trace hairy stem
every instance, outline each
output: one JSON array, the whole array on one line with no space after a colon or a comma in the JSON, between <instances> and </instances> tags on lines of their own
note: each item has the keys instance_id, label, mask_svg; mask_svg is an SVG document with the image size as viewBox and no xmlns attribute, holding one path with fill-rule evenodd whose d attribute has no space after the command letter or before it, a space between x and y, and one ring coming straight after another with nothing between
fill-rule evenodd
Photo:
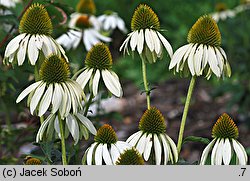
<instances>
[{"instance_id":1,"label":"hairy stem","mask_svg":"<svg viewBox=\"0 0 250 181\"><path fill-rule=\"evenodd\" d=\"M66 150L65 140L64 131L63 121L62 120L60 114L58 115L59 123L60 130L61 142L62 155L62 159L63 165L67 165Z\"/></svg>"},{"instance_id":2,"label":"hairy stem","mask_svg":"<svg viewBox=\"0 0 250 181\"><path fill-rule=\"evenodd\" d=\"M148 84L146 70L146 64L144 60L142 60L142 70L143 78L144 86L146 94L147 106L148 110L150 107L150 91L148 87Z\"/></svg>"}]
</instances>

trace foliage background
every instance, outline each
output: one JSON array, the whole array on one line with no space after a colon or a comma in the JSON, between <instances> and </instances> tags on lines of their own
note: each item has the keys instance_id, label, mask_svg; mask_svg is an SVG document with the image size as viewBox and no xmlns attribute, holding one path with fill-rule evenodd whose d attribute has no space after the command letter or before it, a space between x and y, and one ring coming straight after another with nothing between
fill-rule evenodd
<instances>
[{"instance_id":1,"label":"foliage background","mask_svg":"<svg viewBox=\"0 0 250 181\"><path fill-rule=\"evenodd\" d=\"M225 94L229 94L229 98L226 104L224 105L227 111L236 113L239 124L243 124L249 134L250 122L250 45L250 24L249 20L250 14L250 10L241 13L234 17L218 23L222 37L222 46L227 55L232 68L232 77L223 81L212 78L209 82L202 78L199 80L204 86L209 86L211 91L209 93L214 99ZM25 107L25 101L19 104L15 104L15 100L18 95L33 79L33 69L28 65L13 68L2 65L2 60L5 48L10 38L0 49L0 121L1 125L0 130L0 164L21 163L21 159L17 156L21 145L29 142L33 142L39 125L36 118L30 116L28 111ZM125 21L128 29L130 32L130 21L135 8L141 3L145 3L151 6L154 11L158 14L161 24L161 29L167 30L163 32L171 44L174 50L186 43L187 34L190 28L201 15L208 14L215 11L216 5L223 3L228 8L233 8L243 2L238 0L153 0L109 0L103 1L99 0L95 0L97 11L97 15L101 15L105 10L112 10L117 12ZM129 82L141 89L141 82L140 61L137 61L138 57L134 57L122 56L118 50L126 35L117 32L113 35L113 41L110 45L114 60L114 68L123 83ZM158 62L154 65L148 67L148 74L149 82L153 84L158 84L166 82L170 80L180 80L179 75L175 76L167 69L170 61L169 57L165 55L163 60ZM57 37L67 31L66 24L62 25L58 24L64 20L60 12L48 4L51 1L35 0L32 2L40 2L47 5L48 11L52 18L54 27L53 37ZM7 22L17 27L19 22L17 18L29 0L25 0L12 9L15 15L0 17L0 42L7 34L2 23ZM71 62L72 74L82 67L86 52L82 44L80 47L67 53ZM78 0L53 0L54 4L62 8L68 15L73 12ZM20 126L11 131L4 129L5 124L16 125ZM28 125L20 129L21 123ZM249 140L246 146L250 147ZM14 31L13 36L19 32Z\"/></svg>"}]
</instances>

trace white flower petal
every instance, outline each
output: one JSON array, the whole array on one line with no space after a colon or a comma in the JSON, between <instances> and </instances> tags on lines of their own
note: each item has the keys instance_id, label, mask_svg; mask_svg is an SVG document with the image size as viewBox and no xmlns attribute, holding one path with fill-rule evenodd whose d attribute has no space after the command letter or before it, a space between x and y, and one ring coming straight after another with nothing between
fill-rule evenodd
<instances>
[{"instance_id":1,"label":"white flower petal","mask_svg":"<svg viewBox=\"0 0 250 181\"><path fill-rule=\"evenodd\" d=\"M32 35L30 38L28 45L28 57L30 61L31 65L35 65L38 58L39 52L39 51L36 46L35 41L35 35Z\"/></svg>"},{"instance_id":2,"label":"white flower petal","mask_svg":"<svg viewBox=\"0 0 250 181\"><path fill-rule=\"evenodd\" d=\"M60 127L59 122L58 116L56 116L54 122L54 128L57 133L59 138L61 139Z\"/></svg>"},{"instance_id":3,"label":"white flower petal","mask_svg":"<svg viewBox=\"0 0 250 181\"><path fill-rule=\"evenodd\" d=\"M203 53L203 46L202 44L198 46L196 51L194 55L194 69L197 76L199 76L201 72L202 57Z\"/></svg>"},{"instance_id":4,"label":"white flower petal","mask_svg":"<svg viewBox=\"0 0 250 181\"><path fill-rule=\"evenodd\" d=\"M156 134L153 135L154 142L153 140L154 144L155 156L156 165L160 165L161 163L161 155L162 153L161 144Z\"/></svg>"},{"instance_id":5,"label":"white flower petal","mask_svg":"<svg viewBox=\"0 0 250 181\"><path fill-rule=\"evenodd\" d=\"M202 153L202 155L200 161L200 165L204 165L207 159L207 157L209 153L213 147L214 143L216 140L216 138L212 140L205 148Z\"/></svg>"},{"instance_id":6,"label":"white flower petal","mask_svg":"<svg viewBox=\"0 0 250 181\"><path fill-rule=\"evenodd\" d=\"M102 152L103 148L102 150L103 145L101 142L96 148L94 155L95 155L95 165L102 165L102 164L103 150Z\"/></svg>"},{"instance_id":7,"label":"white flower petal","mask_svg":"<svg viewBox=\"0 0 250 181\"><path fill-rule=\"evenodd\" d=\"M17 51L17 56L18 66L22 65L25 59L26 55L27 47L30 35L27 35L21 42L19 48L18 53Z\"/></svg>"},{"instance_id":8,"label":"white flower petal","mask_svg":"<svg viewBox=\"0 0 250 181\"><path fill-rule=\"evenodd\" d=\"M186 45L185 45L176 50L177 51L173 54L169 67L169 69L171 69L183 59L183 57L190 45L188 44Z\"/></svg>"},{"instance_id":9,"label":"white flower petal","mask_svg":"<svg viewBox=\"0 0 250 181\"><path fill-rule=\"evenodd\" d=\"M49 123L55 119L55 115L54 114L50 114L46 119L41 125L38 131L36 138L36 142L40 142L38 141L42 140L43 134L47 127Z\"/></svg>"},{"instance_id":10,"label":"white flower petal","mask_svg":"<svg viewBox=\"0 0 250 181\"><path fill-rule=\"evenodd\" d=\"M102 75L104 83L108 90L114 95L118 97L122 96L121 95L121 86L119 82L113 75L110 71L109 73L109 70L102 70Z\"/></svg>"},{"instance_id":11,"label":"white flower petal","mask_svg":"<svg viewBox=\"0 0 250 181\"><path fill-rule=\"evenodd\" d=\"M137 132L135 133L130 136L128 137L130 138L127 138L126 142L130 143L129 142L137 135L142 133L139 132Z\"/></svg>"},{"instance_id":12,"label":"white flower petal","mask_svg":"<svg viewBox=\"0 0 250 181\"><path fill-rule=\"evenodd\" d=\"M69 114L66 118L66 123L69 130L71 134L74 139L75 143L74 144L75 146L78 142L79 138L79 126L76 119L72 116Z\"/></svg>"},{"instance_id":13,"label":"white flower petal","mask_svg":"<svg viewBox=\"0 0 250 181\"><path fill-rule=\"evenodd\" d=\"M231 160L231 156L233 156L231 154L232 150L231 149L231 145L228 138L226 138L225 141L223 148L223 161L225 165L229 165Z\"/></svg>"},{"instance_id":14,"label":"white flower petal","mask_svg":"<svg viewBox=\"0 0 250 181\"><path fill-rule=\"evenodd\" d=\"M119 149L113 144L111 144L111 149L110 150L111 156L113 163L114 165L118 159L120 155Z\"/></svg>"},{"instance_id":15,"label":"white flower petal","mask_svg":"<svg viewBox=\"0 0 250 181\"><path fill-rule=\"evenodd\" d=\"M93 153L95 146L96 148L97 143L96 142L92 144L89 149L87 153L87 165L92 165Z\"/></svg>"},{"instance_id":16,"label":"white flower petal","mask_svg":"<svg viewBox=\"0 0 250 181\"><path fill-rule=\"evenodd\" d=\"M153 52L154 50L154 38L153 38L149 29L146 29L145 32L145 40L150 51Z\"/></svg>"},{"instance_id":17,"label":"white flower petal","mask_svg":"<svg viewBox=\"0 0 250 181\"><path fill-rule=\"evenodd\" d=\"M241 148L236 140L232 139L233 147L239 161L239 164L242 165L246 165L247 163L247 161L244 154L244 150L241 149L243 148Z\"/></svg>"},{"instance_id":18,"label":"white flower petal","mask_svg":"<svg viewBox=\"0 0 250 181\"><path fill-rule=\"evenodd\" d=\"M34 95L32 97L30 104L30 110L31 114L33 114L35 109L36 109L37 106L40 100L43 95L46 85L46 83L42 83L35 91Z\"/></svg>"},{"instance_id":19,"label":"white flower petal","mask_svg":"<svg viewBox=\"0 0 250 181\"><path fill-rule=\"evenodd\" d=\"M129 142L127 141L130 145L135 146L136 146L137 143L141 136L142 136L143 132L141 131L137 132L139 134L134 135L134 136Z\"/></svg>"},{"instance_id":20,"label":"white flower petal","mask_svg":"<svg viewBox=\"0 0 250 181\"><path fill-rule=\"evenodd\" d=\"M167 135L165 135L169 143L174 156L174 161L177 162L178 160L178 153L176 145L172 139Z\"/></svg>"},{"instance_id":21,"label":"white flower petal","mask_svg":"<svg viewBox=\"0 0 250 181\"><path fill-rule=\"evenodd\" d=\"M165 37L158 32L157 33L160 39L168 53L171 59L172 55L173 57L173 52L172 48L170 44L165 38Z\"/></svg>"},{"instance_id":22,"label":"white flower petal","mask_svg":"<svg viewBox=\"0 0 250 181\"><path fill-rule=\"evenodd\" d=\"M219 142L220 142L220 139L217 139L215 144L212 150L211 159L211 165L215 165L216 154Z\"/></svg>"},{"instance_id":23,"label":"white flower petal","mask_svg":"<svg viewBox=\"0 0 250 181\"><path fill-rule=\"evenodd\" d=\"M222 76L221 75L221 72L218 66L217 60L214 50L211 46L208 46L208 58L209 56L208 61L209 65L214 74L218 77Z\"/></svg>"},{"instance_id":24,"label":"white flower petal","mask_svg":"<svg viewBox=\"0 0 250 181\"><path fill-rule=\"evenodd\" d=\"M160 54L161 47L161 43L155 31L154 30L150 30L151 35L154 40L154 50L158 56L159 52Z\"/></svg>"},{"instance_id":25,"label":"white flower petal","mask_svg":"<svg viewBox=\"0 0 250 181\"><path fill-rule=\"evenodd\" d=\"M220 142L219 142L217 150L215 154L215 164L218 165L222 165L223 152L224 144L224 138L221 138Z\"/></svg>"},{"instance_id":26,"label":"white flower petal","mask_svg":"<svg viewBox=\"0 0 250 181\"><path fill-rule=\"evenodd\" d=\"M103 158L106 165L113 165L113 164L110 154L108 150L107 144L104 144L103 147Z\"/></svg>"},{"instance_id":27,"label":"white flower petal","mask_svg":"<svg viewBox=\"0 0 250 181\"><path fill-rule=\"evenodd\" d=\"M55 83L54 85L55 87L53 96L52 101L52 113L55 113L59 108L61 104L63 95L62 96L63 92L63 91L61 87L58 83Z\"/></svg>"},{"instance_id":28,"label":"white flower petal","mask_svg":"<svg viewBox=\"0 0 250 181\"><path fill-rule=\"evenodd\" d=\"M160 134L161 140L163 144L164 156L164 165L167 165L169 158L170 153L171 155L169 148L167 139L166 139L164 134Z\"/></svg>"},{"instance_id":29,"label":"white flower petal","mask_svg":"<svg viewBox=\"0 0 250 181\"><path fill-rule=\"evenodd\" d=\"M135 30L131 36L130 45L132 51L135 51L136 45L137 47L138 37L138 32L136 29L136 32Z\"/></svg>"},{"instance_id":30,"label":"white flower petal","mask_svg":"<svg viewBox=\"0 0 250 181\"><path fill-rule=\"evenodd\" d=\"M146 134L143 134L139 140L136 146L136 148L141 155L144 151L146 143Z\"/></svg>"},{"instance_id":31,"label":"white flower petal","mask_svg":"<svg viewBox=\"0 0 250 181\"><path fill-rule=\"evenodd\" d=\"M91 121L86 117L79 113L76 114L77 117L88 130L94 135L96 135L97 132L96 129Z\"/></svg>"},{"instance_id":32,"label":"white flower petal","mask_svg":"<svg viewBox=\"0 0 250 181\"><path fill-rule=\"evenodd\" d=\"M145 161L149 161L148 160L150 156L151 151L153 142L152 141L152 134L148 134L147 139L146 137L145 148L143 155L143 156L145 160Z\"/></svg>"},{"instance_id":33,"label":"white flower petal","mask_svg":"<svg viewBox=\"0 0 250 181\"><path fill-rule=\"evenodd\" d=\"M144 46L144 32L143 31L145 30L141 29L138 35L137 50L139 54L141 54L143 50Z\"/></svg>"},{"instance_id":34,"label":"white flower petal","mask_svg":"<svg viewBox=\"0 0 250 181\"><path fill-rule=\"evenodd\" d=\"M196 50L197 44L195 44L192 48L188 57L188 66L190 71L193 77L195 75L194 64L194 54Z\"/></svg>"},{"instance_id":35,"label":"white flower petal","mask_svg":"<svg viewBox=\"0 0 250 181\"><path fill-rule=\"evenodd\" d=\"M46 112L50 105L53 93L53 85L49 85L49 86L42 99L41 98L39 109L38 116L41 116Z\"/></svg>"},{"instance_id":36,"label":"white flower petal","mask_svg":"<svg viewBox=\"0 0 250 181\"><path fill-rule=\"evenodd\" d=\"M24 34L21 34L16 37L9 42L7 46L5 51L5 55L3 56L8 57L16 51L19 47L20 41L23 40L23 39L26 35L26 33L22 33Z\"/></svg>"},{"instance_id":37,"label":"white flower petal","mask_svg":"<svg viewBox=\"0 0 250 181\"><path fill-rule=\"evenodd\" d=\"M100 70L97 69L93 79L93 95L96 96L98 91L98 87L100 78Z\"/></svg>"},{"instance_id":38,"label":"white flower petal","mask_svg":"<svg viewBox=\"0 0 250 181\"><path fill-rule=\"evenodd\" d=\"M121 141L117 141L115 144L117 147L120 153L121 153L125 152L123 151L129 149L132 147L129 143Z\"/></svg>"},{"instance_id":39,"label":"white flower petal","mask_svg":"<svg viewBox=\"0 0 250 181\"><path fill-rule=\"evenodd\" d=\"M82 89L84 89L92 74L93 70L94 69L87 69L85 70L80 74L76 80L76 82L78 82Z\"/></svg>"},{"instance_id":40,"label":"white flower petal","mask_svg":"<svg viewBox=\"0 0 250 181\"><path fill-rule=\"evenodd\" d=\"M24 98L31 92L37 88L38 87L39 87L42 82L43 81L40 81L36 82L32 84L23 90L19 96L18 97L16 101L16 103L18 103Z\"/></svg>"}]
</instances>

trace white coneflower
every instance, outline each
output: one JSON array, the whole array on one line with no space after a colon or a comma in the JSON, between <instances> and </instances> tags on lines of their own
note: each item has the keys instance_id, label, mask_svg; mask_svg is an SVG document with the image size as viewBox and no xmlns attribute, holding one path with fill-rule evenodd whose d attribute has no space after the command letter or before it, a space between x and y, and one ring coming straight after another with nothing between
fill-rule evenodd
<instances>
[{"instance_id":1,"label":"white coneflower","mask_svg":"<svg viewBox=\"0 0 250 181\"><path fill-rule=\"evenodd\" d=\"M27 56L31 65L35 65L39 57L39 56L43 56L47 57L52 54L56 54L63 57L67 60L65 53L61 46L51 37L52 31L53 29L51 20L44 6L37 3L32 5L27 9L20 22L19 29L20 34L9 42L6 48L4 58L4 62L7 64L11 63L12 64L16 64L17 61L18 66L23 64L27 53Z\"/></svg>"},{"instance_id":2,"label":"white coneflower","mask_svg":"<svg viewBox=\"0 0 250 181\"><path fill-rule=\"evenodd\" d=\"M235 10L227 9L226 5L223 3L217 3L215 8L216 10L216 12L212 13L211 12L211 17L217 22L219 22L219 20L226 20L228 18L232 18L236 16L236 12Z\"/></svg>"},{"instance_id":3,"label":"white coneflower","mask_svg":"<svg viewBox=\"0 0 250 181\"><path fill-rule=\"evenodd\" d=\"M129 50L130 48L132 52L137 51L142 58L146 61L150 63L152 63L156 62L157 58L162 58L163 53L163 49L162 45L164 46L171 58L173 53L171 45L169 43L163 36L159 31L160 29L160 23L158 18L154 11L148 6L144 4L140 4L135 11L131 21L131 28L132 32L128 34L128 36L121 46L119 51L123 50L129 54Z\"/></svg>"},{"instance_id":4,"label":"white coneflower","mask_svg":"<svg viewBox=\"0 0 250 181\"><path fill-rule=\"evenodd\" d=\"M117 28L124 33L128 32L127 31L125 24L125 23L122 18L120 18L116 12L111 11L107 11L105 14L101 15L97 18L101 25L102 29L104 29L106 31L112 31L116 29Z\"/></svg>"},{"instance_id":5,"label":"white coneflower","mask_svg":"<svg viewBox=\"0 0 250 181\"><path fill-rule=\"evenodd\" d=\"M144 161L142 156L133 146L133 148L125 150L120 156L117 161L116 164L117 165L144 165Z\"/></svg>"},{"instance_id":6,"label":"white coneflower","mask_svg":"<svg viewBox=\"0 0 250 181\"><path fill-rule=\"evenodd\" d=\"M217 121L213 127L212 132L212 137L214 138L208 145L204 150L201 157L200 164L202 165L206 164L207 158L211 150L212 150L211 159L211 165L229 165L233 159L233 154L237 155L236 156L236 165L246 165L248 160L246 152L244 148L237 140L239 133L238 134L238 129L233 120L225 113L224 113Z\"/></svg>"},{"instance_id":7,"label":"white coneflower","mask_svg":"<svg viewBox=\"0 0 250 181\"><path fill-rule=\"evenodd\" d=\"M121 153L122 153L126 150L132 148L132 146L127 143L122 141L118 141L117 136L115 132L111 126L107 124L104 124L97 132L97 133L94 138L95 142L87 149L84 155L82 163L84 164L91 165L114 165L118 159Z\"/></svg>"},{"instance_id":8,"label":"white coneflower","mask_svg":"<svg viewBox=\"0 0 250 181\"><path fill-rule=\"evenodd\" d=\"M20 0L0 0L0 5L10 8L11 8L16 6L16 3L20 2Z\"/></svg>"},{"instance_id":9,"label":"white coneflower","mask_svg":"<svg viewBox=\"0 0 250 181\"><path fill-rule=\"evenodd\" d=\"M182 72L187 75L190 72L192 76L199 76L205 74L208 80L211 76L213 72L217 77L226 76L231 77L231 69L224 50L220 47L221 43L221 35L218 27L216 23L211 16L205 15L200 17L190 30L188 34L187 40L189 44L183 46L176 50L169 65L169 69L173 69L177 72Z\"/></svg>"},{"instance_id":10,"label":"white coneflower","mask_svg":"<svg viewBox=\"0 0 250 181\"><path fill-rule=\"evenodd\" d=\"M92 122L86 117L84 115L82 111L79 112L75 114L70 113L65 117L64 121L66 122L66 126L65 133L66 137L70 134L68 134L69 132L72 136L74 140L74 144L75 146L82 137L83 137L87 140L89 136L89 132L93 134L94 135L96 135L96 130ZM50 114L40 127L36 137L36 142L42 141L45 136L46 140L51 140L51 139L54 134L55 131L60 139L61 135L59 125L59 119L58 114Z\"/></svg>"},{"instance_id":11,"label":"white coneflower","mask_svg":"<svg viewBox=\"0 0 250 181\"><path fill-rule=\"evenodd\" d=\"M76 80L81 86L83 90L87 84L90 80L89 86L90 84L90 89L94 96L96 96L97 95L100 78L102 77L104 83L108 90L114 95L118 97L121 97L123 93L122 90L120 82L118 77L114 71L112 71L112 57L109 49L106 44L101 43L97 43L99 44L94 45L90 51L87 54L85 61L85 69L84 67L80 72L82 71Z\"/></svg>"},{"instance_id":12,"label":"white coneflower","mask_svg":"<svg viewBox=\"0 0 250 181\"><path fill-rule=\"evenodd\" d=\"M56 55L52 55L44 61L41 66L40 71L40 81L34 83L26 88L18 97L16 101L18 103L29 94L28 105L30 108L31 115L37 112L38 116L42 116L49 108L51 104L52 113L56 113L59 109L62 119L63 118L68 115L72 108L73 114L78 113L76 112L83 107L81 102L83 97L83 93L81 88L79 84L69 78L70 72L69 64L63 58Z\"/></svg>"},{"instance_id":13,"label":"white coneflower","mask_svg":"<svg viewBox=\"0 0 250 181\"><path fill-rule=\"evenodd\" d=\"M128 138L126 142L127 142L133 146L135 146L138 151L142 154L146 162L147 161L149 160L150 156L155 159L154 161L156 165L164 164L165 166L169 161L173 164L177 162L178 160L178 155L176 146L173 140L165 133L166 129L166 124L163 116L160 111L156 108L154 107L149 108L151 109L147 109L141 118L139 125L139 129L141 130L133 134Z\"/></svg>"}]
</instances>

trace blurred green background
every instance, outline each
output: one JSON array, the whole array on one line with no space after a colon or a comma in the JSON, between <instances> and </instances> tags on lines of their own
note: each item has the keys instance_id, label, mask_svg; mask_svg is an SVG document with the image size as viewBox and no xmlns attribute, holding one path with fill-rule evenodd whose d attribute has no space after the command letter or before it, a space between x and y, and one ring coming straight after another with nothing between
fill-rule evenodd
<instances>
[{"instance_id":1,"label":"blurred green background","mask_svg":"<svg viewBox=\"0 0 250 181\"><path fill-rule=\"evenodd\" d=\"M245 121L250 122L250 32L250 9L237 14L234 18L229 18L223 21L219 21L218 24L222 37L222 47L227 54L232 70L232 77L224 80L218 80L213 77L208 81L202 78L203 83L213 87L211 94L214 97L222 95L229 92L232 96L226 105L229 111L231 108L236 106L239 113L243 115ZM239 0L150 0L109 0L103 1L99 0L95 0L97 10L96 15L101 15L104 11L109 10L116 11L125 22L129 32L131 18L136 7L141 3L147 3L158 14L162 29L165 30L163 33L172 46L174 51L179 47L187 43L186 39L188 31L198 18L205 14L209 14L216 11L216 7L221 6L231 9L244 2ZM33 68L26 64L21 67L16 67L13 69L2 64L5 48L10 38L0 49L0 121L2 126L5 122L9 124L17 121L17 119L26 121L28 113L24 111L25 101L19 104L15 104L15 100L18 94L31 83L26 80L32 80L33 72ZM141 77L141 64L137 55L133 58L128 56L124 56L119 52L119 48L126 36L121 33L112 34L113 40L110 46L114 60L114 68L122 81L130 81L140 88L142 82ZM180 79L179 75L175 76L168 69L170 58L165 54L163 60L159 61L154 65L148 67L148 78L150 83L158 83L173 79ZM50 4L51 1L35 0L32 2L39 2L46 5L53 22L54 28L53 37L56 38L67 31L67 26L58 24L63 20L61 13L55 7ZM12 16L1 16L0 21L0 41L2 41L7 34L2 23L8 23L17 27L19 22L17 18L28 2L28 0L24 0L23 3L19 3L16 7L11 9L14 13ZM86 52L82 44L75 50L66 52L71 62L72 74L83 67L83 61L86 55ZM74 12L78 0L54 0L53 3L64 10L67 15ZM9 140L9 132L3 132L1 127L0 129L1 133L0 137L1 145L5 145L4 139L10 142L15 141L15 135ZM31 135L29 139L32 143L35 135ZM17 147L24 142L17 142ZM14 31L13 36L19 32ZM15 149L10 151L16 151Z\"/></svg>"}]
</instances>

